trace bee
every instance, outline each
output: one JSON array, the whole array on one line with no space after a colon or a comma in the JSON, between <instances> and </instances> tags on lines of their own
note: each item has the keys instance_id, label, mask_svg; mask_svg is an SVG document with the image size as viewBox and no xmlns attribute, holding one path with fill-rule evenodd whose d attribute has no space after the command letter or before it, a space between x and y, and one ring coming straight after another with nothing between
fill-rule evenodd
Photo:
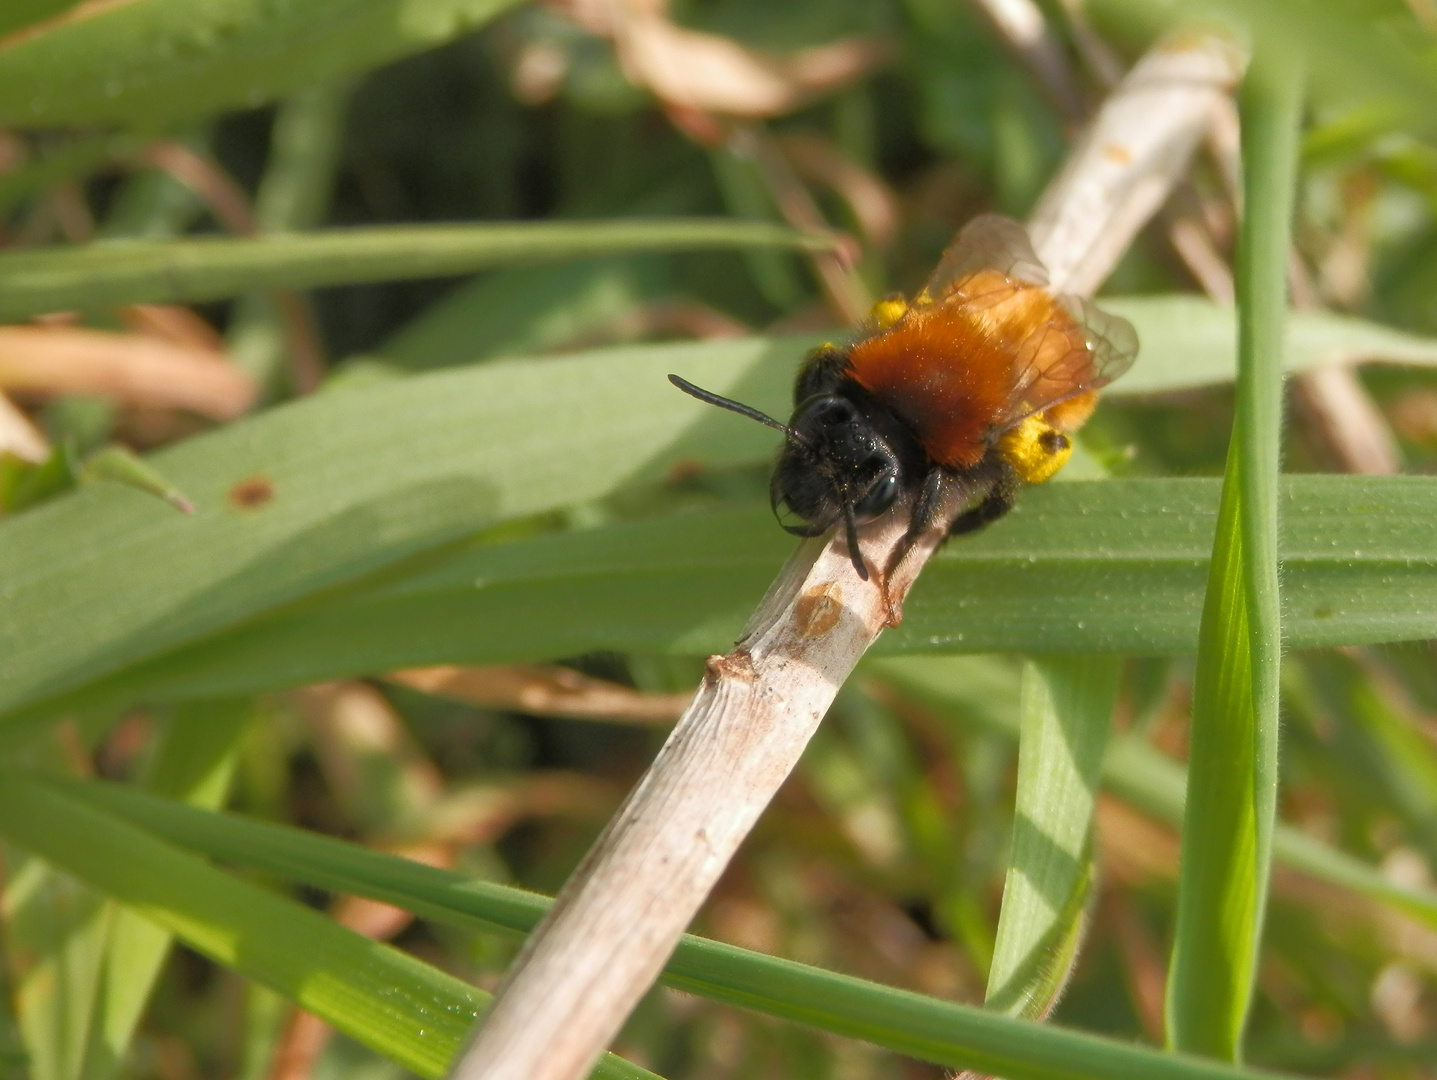
<instances>
[{"instance_id":1,"label":"bee","mask_svg":"<svg viewBox=\"0 0 1437 1080\"><path fill-rule=\"evenodd\" d=\"M909 507L909 524L880 580L885 583L922 535L942 525L950 536L973 532L1008 513L1022 485L1050 480L1072 455L1072 433L1092 415L1098 390L1126 371L1137 355L1138 340L1132 325L1079 297L1049 293L1048 276L1021 224L999 215L982 215L965 225L911 304L896 295L878 302L859 339L844 347L824 343L805 358L796 377L793 415L787 424L670 374L670 381L689 395L776 428L786 437L770 481L771 504L785 530L809 538L843 527L853 568L864 581L871 576L858 546L858 529L897 507Z\"/></svg>"}]
</instances>

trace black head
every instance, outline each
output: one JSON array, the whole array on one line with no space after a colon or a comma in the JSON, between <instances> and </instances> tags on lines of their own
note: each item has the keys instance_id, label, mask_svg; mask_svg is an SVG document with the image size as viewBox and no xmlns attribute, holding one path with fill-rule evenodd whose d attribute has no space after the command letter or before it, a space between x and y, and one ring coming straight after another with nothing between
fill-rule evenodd
<instances>
[{"instance_id":1,"label":"black head","mask_svg":"<svg viewBox=\"0 0 1437 1080\"><path fill-rule=\"evenodd\" d=\"M749 417L785 432L786 440L775 467L770 484L771 503L784 528L795 535L816 536L843 524L855 569L865 581L869 575L857 546L857 526L880 516L894 504L914 476L920 475L912 460L916 449L911 437L855 384L848 380L827 392L814 394L799 403L789 424L785 425L747 406L709 393L671 374L670 381L692 396ZM801 519L802 524L783 523L784 510Z\"/></svg>"}]
</instances>

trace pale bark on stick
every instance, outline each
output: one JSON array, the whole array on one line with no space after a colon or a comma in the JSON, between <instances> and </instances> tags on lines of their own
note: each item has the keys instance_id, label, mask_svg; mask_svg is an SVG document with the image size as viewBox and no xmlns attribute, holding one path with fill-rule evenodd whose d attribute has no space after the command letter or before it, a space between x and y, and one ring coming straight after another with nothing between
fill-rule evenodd
<instances>
[{"instance_id":1,"label":"pale bark on stick","mask_svg":"<svg viewBox=\"0 0 1437 1080\"><path fill-rule=\"evenodd\" d=\"M452 1075L461 1080L575 1080L586 1075L649 986L745 836L793 767L845 678L886 624L889 611L875 585L858 578L842 539L805 542L781 571L734 652L711 659L698 693L653 764L561 892L553 908L515 961ZM1241 58L1226 40L1191 33L1178 44L1158 46L1118 89L1045 197L1031 229L1035 246L1060 291L1092 292L1182 171L1214 105L1240 77ZM901 507L865 529L861 547L868 566L884 566L907 526ZM888 591L899 604L942 536L931 532L897 571Z\"/></svg>"},{"instance_id":2,"label":"pale bark on stick","mask_svg":"<svg viewBox=\"0 0 1437 1080\"><path fill-rule=\"evenodd\" d=\"M1185 172L1192 152L1243 71L1244 56L1236 44L1209 34L1188 33L1158 46L1138 62L1106 103L1035 210L1029 227L1033 242L1053 278L1066 291L1088 295L1100 285L1137 232L1165 200L1176 179Z\"/></svg>"}]
</instances>

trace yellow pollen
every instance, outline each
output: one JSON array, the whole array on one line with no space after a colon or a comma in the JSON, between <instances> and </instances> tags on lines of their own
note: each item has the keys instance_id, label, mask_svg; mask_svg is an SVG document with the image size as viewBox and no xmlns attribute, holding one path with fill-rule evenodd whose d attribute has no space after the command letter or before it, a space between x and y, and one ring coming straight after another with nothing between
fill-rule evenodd
<instances>
[{"instance_id":1,"label":"yellow pollen","mask_svg":"<svg viewBox=\"0 0 1437 1080\"><path fill-rule=\"evenodd\" d=\"M1000 436L997 447L998 453L1009 463L1024 483L1037 484L1047 481L1060 470L1072 455L1072 443L1069 437L1042 419L1041 415L1032 415Z\"/></svg>"},{"instance_id":2,"label":"yellow pollen","mask_svg":"<svg viewBox=\"0 0 1437 1080\"><path fill-rule=\"evenodd\" d=\"M899 322L907 312L909 305L903 297L895 294L886 297L876 302L870 312L870 317L879 331L886 331Z\"/></svg>"}]
</instances>

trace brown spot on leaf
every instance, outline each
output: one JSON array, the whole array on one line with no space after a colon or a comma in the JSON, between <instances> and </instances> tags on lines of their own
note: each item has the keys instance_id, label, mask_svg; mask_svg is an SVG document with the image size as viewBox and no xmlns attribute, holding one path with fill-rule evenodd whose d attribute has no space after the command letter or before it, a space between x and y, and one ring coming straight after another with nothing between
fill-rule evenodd
<instances>
[{"instance_id":1,"label":"brown spot on leaf","mask_svg":"<svg viewBox=\"0 0 1437 1080\"><path fill-rule=\"evenodd\" d=\"M701 462L691 459L680 459L672 464L665 476L665 483L672 485L681 485L692 481L704 475L706 470Z\"/></svg>"},{"instance_id":2,"label":"brown spot on leaf","mask_svg":"<svg viewBox=\"0 0 1437 1080\"><path fill-rule=\"evenodd\" d=\"M841 589L837 583L829 582L809 588L799 598L796 605L797 628L800 636L804 638L817 637L827 633L835 627L842 612Z\"/></svg>"},{"instance_id":3,"label":"brown spot on leaf","mask_svg":"<svg viewBox=\"0 0 1437 1080\"><path fill-rule=\"evenodd\" d=\"M256 475L244 479L238 482L230 489L228 497L231 504L239 510L256 510L270 502L274 498L275 490L273 482L267 477Z\"/></svg>"}]
</instances>

